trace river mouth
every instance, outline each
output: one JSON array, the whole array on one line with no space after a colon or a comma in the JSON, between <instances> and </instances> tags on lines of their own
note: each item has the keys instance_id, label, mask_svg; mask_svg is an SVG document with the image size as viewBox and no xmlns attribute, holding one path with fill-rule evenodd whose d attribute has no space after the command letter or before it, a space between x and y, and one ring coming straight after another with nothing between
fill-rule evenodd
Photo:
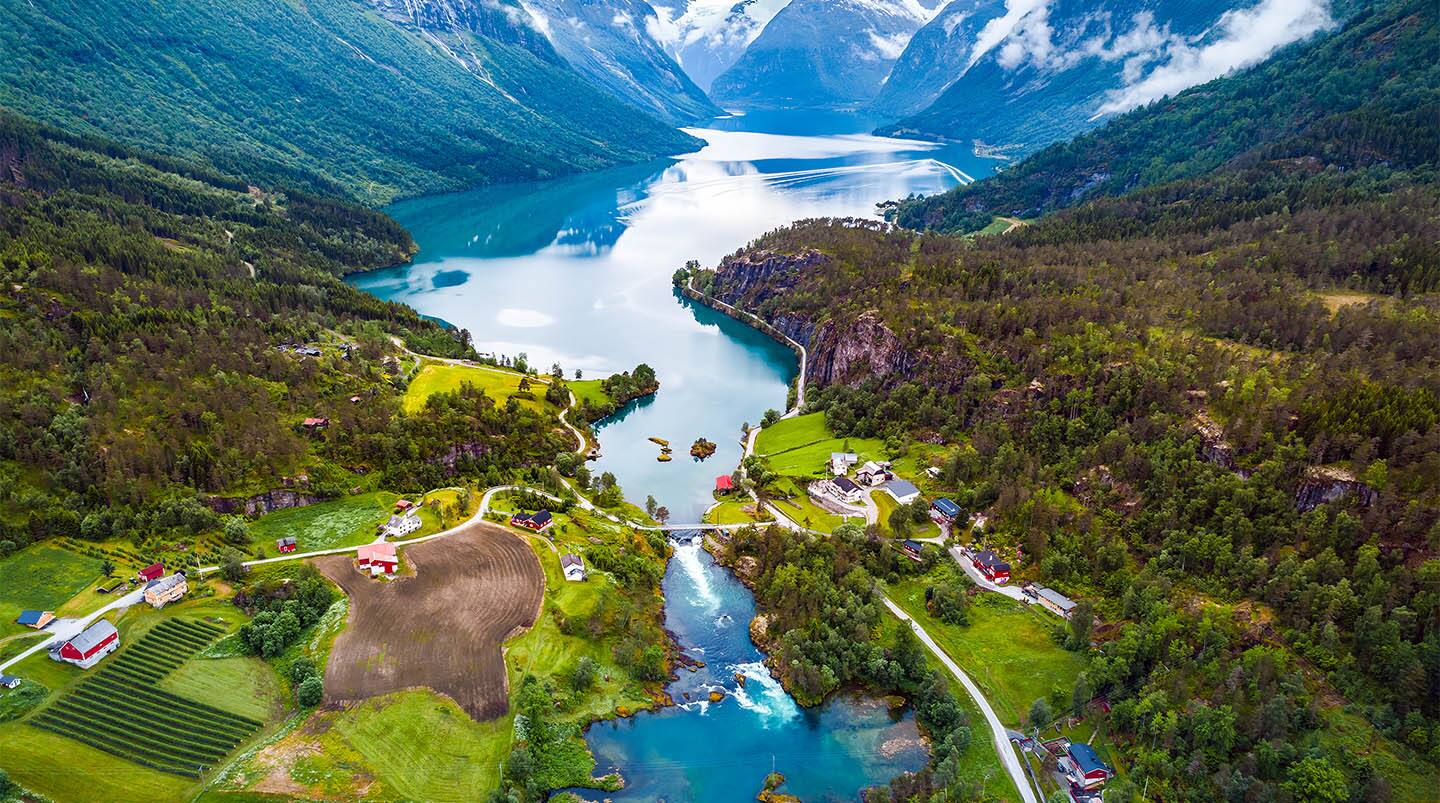
<instances>
[{"instance_id":1,"label":"river mouth","mask_svg":"<svg viewBox=\"0 0 1440 803\"><path fill-rule=\"evenodd\" d=\"M783 409L798 365L791 350L743 323L677 296L669 277L691 259L710 265L767 231L807 217L874 216L879 201L947 190L961 180L991 173L995 164L958 147L870 136L872 122L853 115L770 112L719 120L691 131L709 144L701 151L682 157L540 183L502 186L405 202L388 211L412 233L420 249L413 264L347 278L355 286L470 331L479 352L525 356L543 371L558 362L569 376L595 377L647 363L655 369L662 387L653 399L629 406L597 427L603 454L591 470L613 472L632 501L652 496L671 510L671 522L696 522L711 503L714 480L740 462L742 425L758 423L767 409ZM772 765L788 777L784 790L805 800L855 800L861 789L923 765L926 756L910 715L876 701L840 694L815 709L803 709L771 679L747 633L755 603L749 591L696 544L680 544L664 578L666 624L689 655L707 664L693 674L683 667L669 689L678 706L592 726L587 737L603 771L617 768L628 781L626 789L594 800L753 801ZM715 456L700 462L679 449L673 462L658 463L652 436L684 448L700 436L719 444ZM726 693L721 702L709 702L712 689Z\"/></svg>"}]
</instances>

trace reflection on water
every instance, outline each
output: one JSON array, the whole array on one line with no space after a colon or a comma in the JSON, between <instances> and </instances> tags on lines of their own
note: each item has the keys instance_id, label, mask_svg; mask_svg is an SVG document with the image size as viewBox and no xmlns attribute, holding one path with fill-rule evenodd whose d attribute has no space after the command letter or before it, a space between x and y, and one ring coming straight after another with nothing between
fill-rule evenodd
<instances>
[{"instance_id":1,"label":"reflection on water","mask_svg":"<svg viewBox=\"0 0 1440 803\"><path fill-rule=\"evenodd\" d=\"M530 364L598 376L646 362L656 369L662 386L658 395L629 405L599 428L603 457L593 469L614 472L632 500L654 495L680 522L696 520L709 503L715 475L729 473L739 460L741 423L758 421L767 408L783 408L796 365L792 354L763 334L705 307L678 299L669 278L691 258L710 265L768 230L808 217L873 215L877 201L942 190L990 171L988 163L951 148L869 136L870 124L851 115L781 113L723 119L691 132L709 143L702 151L676 159L534 184L505 186L406 202L389 211L412 232L421 248L415 264L350 278L355 285L470 331L479 351L512 355L527 353ZM859 789L924 764L913 720L874 701L839 698L812 710L801 709L769 675L747 633L755 607L747 590L697 546L680 546L665 575L666 622L686 650L708 666L671 684L678 707L592 727L588 737L602 768L619 768L629 783L615 800L752 801L772 766L788 776L787 791L808 801L855 800ZM702 435L720 446L705 464L687 457L688 444ZM649 436L665 437L678 447L675 461L659 464ZM709 703L710 690L724 690L725 700Z\"/></svg>"},{"instance_id":2,"label":"reflection on water","mask_svg":"<svg viewBox=\"0 0 1440 803\"><path fill-rule=\"evenodd\" d=\"M709 265L768 230L802 218L829 215L872 215L877 201L946 189L965 176L988 173L988 163L958 149L868 135L869 122L846 113L752 113L691 131L709 144L699 152L679 158L545 182L501 186L404 202L389 211L413 233L421 249L413 265L352 277L352 283L381 297L410 304L424 314L470 330L479 351L513 356L525 352L531 364L597 376L647 363L656 369L663 388L652 405L603 426L601 471L613 471L631 498L654 496L681 520L694 520L707 505L715 474L727 473L738 461L740 424L757 421L767 408L782 408L795 367L793 355L763 335L702 307L677 303L668 277L691 258ZM656 463L652 434L685 446L701 435L721 445L706 466L682 456L670 463Z\"/></svg>"}]
</instances>

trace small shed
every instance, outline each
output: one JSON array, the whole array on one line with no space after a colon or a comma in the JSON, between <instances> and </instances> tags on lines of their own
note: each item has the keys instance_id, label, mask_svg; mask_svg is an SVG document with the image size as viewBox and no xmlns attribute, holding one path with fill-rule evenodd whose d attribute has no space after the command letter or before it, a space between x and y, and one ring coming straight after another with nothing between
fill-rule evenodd
<instances>
[{"instance_id":1,"label":"small shed","mask_svg":"<svg viewBox=\"0 0 1440 803\"><path fill-rule=\"evenodd\" d=\"M307 417L302 423L303 428L313 431L323 429L329 426L331 420L327 417Z\"/></svg>"},{"instance_id":2,"label":"small shed","mask_svg":"<svg viewBox=\"0 0 1440 803\"><path fill-rule=\"evenodd\" d=\"M278 552L282 553L291 553L296 551L297 547L297 539L294 537L285 537L277 539L276 544Z\"/></svg>"},{"instance_id":3,"label":"small shed","mask_svg":"<svg viewBox=\"0 0 1440 803\"><path fill-rule=\"evenodd\" d=\"M53 612L37 610L23 610L17 618L16 622L21 625L36 629L43 629L55 619Z\"/></svg>"},{"instance_id":4,"label":"small shed","mask_svg":"<svg viewBox=\"0 0 1440 803\"><path fill-rule=\"evenodd\" d=\"M715 478L715 491L719 493L728 493L733 490L733 481L731 475L722 475Z\"/></svg>"},{"instance_id":5,"label":"small shed","mask_svg":"<svg viewBox=\"0 0 1440 803\"><path fill-rule=\"evenodd\" d=\"M414 507L414 503L407 499L400 499L394 505L395 509L404 512Z\"/></svg>"}]
</instances>

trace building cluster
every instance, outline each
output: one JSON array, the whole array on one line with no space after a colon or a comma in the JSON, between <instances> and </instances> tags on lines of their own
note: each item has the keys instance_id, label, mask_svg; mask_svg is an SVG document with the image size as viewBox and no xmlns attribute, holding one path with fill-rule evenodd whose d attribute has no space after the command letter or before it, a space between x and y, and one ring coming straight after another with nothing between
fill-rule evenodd
<instances>
[{"instance_id":1,"label":"building cluster","mask_svg":"<svg viewBox=\"0 0 1440 803\"><path fill-rule=\"evenodd\" d=\"M1058 769L1068 785L1067 792L1072 803L1101 803L1103 796L1103 787L1115 774L1114 768L1103 761L1091 745L1062 738L1044 742L1043 747L1055 758Z\"/></svg>"},{"instance_id":2,"label":"building cluster","mask_svg":"<svg viewBox=\"0 0 1440 803\"><path fill-rule=\"evenodd\" d=\"M920 497L920 491L913 483L897 477L892 471L889 461L868 461L851 471L858 462L858 456L853 453L832 452L828 465L832 478L812 483L807 490L818 501L831 500L850 505L859 504L870 490L878 488L886 492L899 504L909 504Z\"/></svg>"}]
</instances>

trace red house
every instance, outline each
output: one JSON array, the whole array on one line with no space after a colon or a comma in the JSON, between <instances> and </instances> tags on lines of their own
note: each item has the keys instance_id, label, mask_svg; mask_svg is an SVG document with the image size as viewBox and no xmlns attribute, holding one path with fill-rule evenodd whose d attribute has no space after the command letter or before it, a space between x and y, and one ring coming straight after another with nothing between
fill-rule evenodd
<instances>
[{"instance_id":1,"label":"red house","mask_svg":"<svg viewBox=\"0 0 1440 803\"><path fill-rule=\"evenodd\" d=\"M1062 767L1065 771L1071 782L1085 790L1094 790L1104 785L1114 774L1113 768L1103 762L1091 746L1084 743L1073 743L1068 746L1066 756L1067 762L1062 763Z\"/></svg>"},{"instance_id":2,"label":"red house","mask_svg":"<svg viewBox=\"0 0 1440 803\"><path fill-rule=\"evenodd\" d=\"M313 431L323 429L329 426L331 420L327 417L307 417L302 423L303 428Z\"/></svg>"},{"instance_id":3,"label":"red house","mask_svg":"<svg viewBox=\"0 0 1440 803\"><path fill-rule=\"evenodd\" d=\"M414 503L406 499L400 499L395 504L395 509L401 511L405 511L414 507Z\"/></svg>"},{"instance_id":4,"label":"red house","mask_svg":"<svg viewBox=\"0 0 1440 803\"><path fill-rule=\"evenodd\" d=\"M1002 561L994 552L986 550L975 554L972 560L972 564L988 579L998 585L1006 583L1010 579L1011 567L1009 563Z\"/></svg>"},{"instance_id":5,"label":"red house","mask_svg":"<svg viewBox=\"0 0 1440 803\"><path fill-rule=\"evenodd\" d=\"M555 522L548 510L540 510L533 514L516 513L510 521L511 526L522 527L541 533Z\"/></svg>"},{"instance_id":6,"label":"red house","mask_svg":"<svg viewBox=\"0 0 1440 803\"><path fill-rule=\"evenodd\" d=\"M157 562L141 570L138 574L142 581L146 582L158 579L165 574L165 569L162 563Z\"/></svg>"},{"instance_id":7,"label":"red house","mask_svg":"<svg viewBox=\"0 0 1440 803\"><path fill-rule=\"evenodd\" d=\"M295 537L286 537L276 540L277 549L281 554L295 552L297 548L297 542Z\"/></svg>"},{"instance_id":8,"label":"red house","mask_svg":"<svg viewBox=\"0 0 1440 803\"><path fill-rule=\"evenodd\" d=\"M717 476L715 482L715 491L718 493L729 493L733 488L733 481L730 475Z\"/></svg>"},{"instance_id":9,"label":"red house","mask_svg":"<svg viewBox=\"0 0 1440 803\"><path fill-rule=\"evenodd\" d=\"M55 660L71 663L85 669L90 668L119 646L118 630L109 621L102 619L92 624L82 632L65 642L57 649L51 648L50 657Z\"/></svg>"},{"instance_id":10,"label":"red house","mask_svg":"<svg viewBox=\"0 0 1440 803\"><path fill-rule=\"evenodd\" d=\"M368 570L372 576L391 575L397 571L399 562L396 548L394 544L389 542L378 542L359 547L357 565L362 569Z\"/></svg>"}]
</instances>

